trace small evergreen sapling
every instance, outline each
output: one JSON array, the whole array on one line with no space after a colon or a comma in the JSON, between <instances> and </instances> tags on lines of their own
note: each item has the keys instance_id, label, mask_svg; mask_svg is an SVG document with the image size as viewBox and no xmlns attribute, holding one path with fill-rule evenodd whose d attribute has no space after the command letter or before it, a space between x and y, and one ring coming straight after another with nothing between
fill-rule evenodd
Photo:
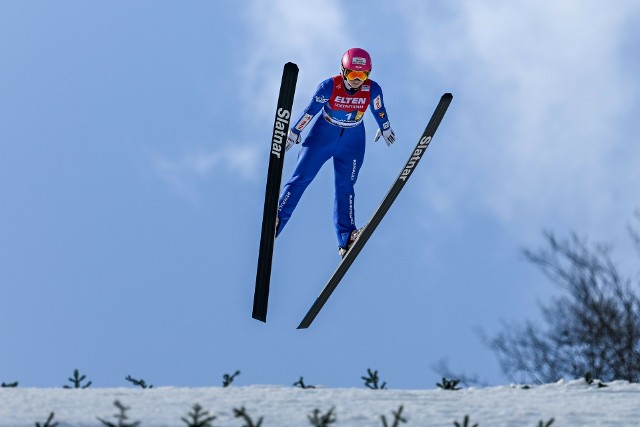
<instances>
[{"instance_id":1,"label":"small evergreen sapling","mask_svg":"<svg viewBox=\"0 0 640 427\"><path fill-rule=\"evenodd\" d=\"M477 374L471 375L459 372L455 372L450 368L448 359L446 358L441 359L432 366L432 369L441 377L451 378L455 378L459 380L459 383L467 387L472 386L478 386L485 387L489 385L489 384L481 380Z\"/></svg>"},{"instance_id":2,"label":"small evergreen sapling","mask_svg":"<svg viewBox=\"0 0 640 427\"><path fill-rule=\"evenodd\" d=\"M86 379L86 375L80 375L78 369L74 369L73 377L68 379L73 385L73 387L66 385L62 387L66 389L76 388L76 389L80 388L85 389L90 387L92 383L91 381L83 385L80 383Z\"/></svg>"},{"instance_id":3,"label":"small evergreen sapling","mask_svg":"<svg viewBox=\"0 0 640 427\"><path fill-rule=\"evenodd\" d=\"M531 388L531 386L527 384L511 384L511 388L519 389L524 390L530 390Z\"/></svg>"},{"instance_id":4,"label":"small evergreen sapling","mask_svg":"<svg viewBox=\"0 0 640 427\"><path fill-rule=\"evenodd\" d=\"M1 387L4 388L16 388L18 386L18 382L17 381L10 383L6 383L2 382Z\"/></svg>"},{"instance_id":5,"label":"small evergreen sapling","mask_svg":"<svg viewBox=\"0 0 640 427\"><path fill-rule=\"evenodd\" d=\"M54 412L51 412L46 421L44 424L42 424L38 422L35 423L35 427L54 427L58 426L58 423L57 422L53 422L54 414Z\"/></svg>"},{"instance_id":6,"label":"small evergreen sapling","mask_svg":"<svg viewBox=\"0 0 640 427\"><path fill-rule=\"evenodd\" d=\"M136 379L129 375L124 379L130 382L134 385L138 386L144 389L151 388L153 388L153 385L147 385L144 379Z\"/></svg>"},{"instance_id":7,"label":"small evergreen sapling","mask_svg":"<svg viewBox=\"0 0 640 427\"><path fill-rule=\"evenodd\" d=\"M460 390L460 388L456 386L459 384L459 380L455 379L451 380L448 379L443 377L441 383L437 383L436 386L444 390Z\"/></svg>"},{"instance_id":8,"label":"small evergreen sapling","mask_svg":"<svg viewBox=\"0 0 640 427\"><path fill-rule=\"evenodd\" d=\"M587 372L584 376L584 378L585 382L589 385L595 385L599 388L603 388L608 386L607 385L601 381L593 378L593 374L591 372Z\"/></svg>"},{"instance_id":9,"label":"small evergreen sapling","mask_svg":"<svg viewBox=\"0 0 640 427\"><path fill-rule=\"evenodd\" d=\"M371 389L385 389L386 387L386 382L383 382L380 386L378 383L380 379L379 380L378 372L377 370L373 371L372 370L368 368L367 370L368 374L368 377L362 376L364 377L360 377L365 381L365 386Z\"/></svg>"},{"instance_id":10,"label":"small evergreen sapling","mask_svg":"<svg viewBox=\"0 0 640 427\"><path fill-rule=\"evenodd\" d=\"M381 415L381 419L382 421L383 427L398 427L400 423L407 423L407 419L402 416L402 412L404 408L402 404L398 409L397 411L392 411L392 414L394 418L392 424L388 424L387 420L385 416L386 415Z\"/></svg>"},{"instance_id":11,"label":"small evergreen sapling","mask_svg":"<svg viewBox=\"0 0 640 427\"><path fill-rule=\"evenodd\" d=\"M316 408L313 412L312 416L308 414L308 419L313 427L327 427L336 422L336 417L334 413L335 407L332 407L326 414L322 414L319 409Z\"/></svg>"},{"instance_id":12,"label":"small evergreen sapling","mask_svg":"<svg viewBox=\"0 0 640 427\"><path fill-rule=\"evenodd\" d=\"M140 420L132 423L127 423L128 417L126 413L130 408L126 407L117 400L113 404L119 409L119 413L114 415L117 421L117 424L106 421L98 417L97 419L104 425L108 427L136 427L140 424Z\"/></svg>"},{"instance_id":13,"label":"small evergreen sapling","mask_svg":"<svg viewBox=\"0 0 640 427\"><path fill-rule=\"evenodd\" d=\"M245 427L261 427L263 421L263 417L260 417L257 422L255 424L251 417L247 414L246 410L243 405L243 407L239 408L235 408L233 409L235 418L242 418L245 423L247 423L242 426Z\"/></svg>"},{"instance_id":14,"label":"small evergreen sapling","mask_svg":"<svg viewBox=\"0 0 640 427\"><path fill-rule=\"evenodd\" d=\"M299 380L292 385L295 387L299 387L303 389L313 389L316 387L312 385L306 385L302 376L301 376Z\"/></svg>"},{"instance_id":15,"label":"small evergreen sapling","mask_svg":"<svg viewBox=\"0 0 640 427\"><path fill-rule=\"evenodd\" d=\"M231 385L237 376L241 374L240 370L237 370L231 375L225 373L223 376L223 388L225 388Z\"/></svg>"},{"instance_id":16,"label":"small evergreen sapling","mask_svg":"<svg viewBox=\"0 0 640 427\"><path fill-rule=\"evenodd\" d=\"M213 427L212 423L217 417L213 415L209 415L209 411L203 411L201 406L198 404L194 404L192 411L187 415L192 418L190 420L184 417L180 419L189 427Z\"/></svg>"},{"instance_id":17,"label":"small evergreen sapling","mask_svg":"<svg viewBox=\"0 0 640 427\"><path fill-rule=\"evenodd\" d=\"M464 423L460 423L456 421L454 422L454 426L457 427L478 427L479 423L478 425L477 423L472 426L470 423L469 415L465 415L463 422Z\"/></svg>"}]
</instances>

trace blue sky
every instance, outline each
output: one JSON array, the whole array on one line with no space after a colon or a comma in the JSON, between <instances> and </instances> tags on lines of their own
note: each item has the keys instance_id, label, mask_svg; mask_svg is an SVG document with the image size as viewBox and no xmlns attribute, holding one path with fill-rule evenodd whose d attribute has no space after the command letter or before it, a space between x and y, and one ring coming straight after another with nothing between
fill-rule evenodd
<instances>
[{"instance_id":1,"label":"blue sky","mask_svg":"<svg viewBox=\"0 0 640 427\"><path fill-rule=\"evenodd\" d=\"M640 180L638 57L640 5L633 1L487 2L373 1L355 9L338 2L253 1L238 2L104 1L3 1L0 11L0 381L20 381L21 386L61 386L76 367L98 386L122 386L128 374L159 386L218 386L224 373L242 370L236 384L291 384L303 375L307 383L338 387L360 387L367 368L377 369L390 388L431 388L439 378L431 367L445 357L452 368L496 385L505 382L494 355L478 339L478 327L492 335L506 322L538 317L538 304L555 292L544 276L522 258L521 249L543 246L542 230L551 230L562 236L572 232L615 245L614 257L632 274L635 263L625 229L639 203L636 183ZM300 67L293 115L302 111L319 81L338 73L342 52L356 46L369 50L373 59L373 79L380 83L397 141L393 147L373 142L374 119L365 115L369 144L357 187L356 221L364 224L397 176L442 94L451 91L455 98L423 162L309 331L294 329L339 262L332 222L333 176L328 166L317 176L276 245L268 324L250 319L271 128L283 64L291 60ZM296 147L287 157L283 180L289 177L295 164Z\"/></svg>"}]
</instances>

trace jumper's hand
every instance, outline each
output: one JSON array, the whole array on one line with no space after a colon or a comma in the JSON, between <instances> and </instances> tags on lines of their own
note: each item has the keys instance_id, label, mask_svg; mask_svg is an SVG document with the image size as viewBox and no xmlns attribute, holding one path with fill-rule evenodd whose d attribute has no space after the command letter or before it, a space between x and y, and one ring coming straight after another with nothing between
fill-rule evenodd
<instances>
[{"instance_id":1,"label":"jumper's hand","mask_svg":"<svg viewBox=\"0 0 640 427\"><path fill-rule=\"evenodd\" d=\"M294 144L298 144L300 141L301 137L299 133L296 133L291 130L290 129L287 138L285 147L285 151L288 151Z\"/></svg>"},{"instance_id":2,"label":"jumper's hand","mask_svg":"<svg viewBox=\"0 0 640 427\"><path fill-rule=\"evenodd\" d=\"M394 131L389 127L389 129L382 131L379 129L377 130L376 135L374 141L377 141L382 135L387 145L389 146L394 143L396 139Z\"/></svg>"}]
</instances>

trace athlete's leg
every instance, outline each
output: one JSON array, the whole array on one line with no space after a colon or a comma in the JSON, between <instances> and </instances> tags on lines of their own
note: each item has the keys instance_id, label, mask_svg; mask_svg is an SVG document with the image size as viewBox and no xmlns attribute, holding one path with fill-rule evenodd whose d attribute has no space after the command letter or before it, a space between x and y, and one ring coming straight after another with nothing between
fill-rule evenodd
<instances>
[{"instance_id":1,"label":"athlete's leg","mask_svg":"<svg viewBox=\"0 0 640 427\"><path fill-rule=\"evenodd\" d=\"M353 128L346 129L337 145L333 160L334 166L335 180L334 222L336 229L336 233L340 247L346 248L349 237L352 231L356 229L355 220L355 195L354 186L357 180L359 172L363 162L365 151L365 134L363 124Z\"/></svg>"},{"instance_id":2,"label":"athlete's leg","mask_svg":"<svg viewBox=\"0 0 640 427\"><path fill-rule=\"evenodd\" d=\"M298 156L298 162L291 178L284 187L281 194L278 205L278 213L279 223L276 235L278 235L290 218L294 210L307 187L313 180L322 166L333 154L337 136L339 136L340 129L328 123L321 117L314 125L309 134L303 143Z\"/></svg>"}]
</instances>

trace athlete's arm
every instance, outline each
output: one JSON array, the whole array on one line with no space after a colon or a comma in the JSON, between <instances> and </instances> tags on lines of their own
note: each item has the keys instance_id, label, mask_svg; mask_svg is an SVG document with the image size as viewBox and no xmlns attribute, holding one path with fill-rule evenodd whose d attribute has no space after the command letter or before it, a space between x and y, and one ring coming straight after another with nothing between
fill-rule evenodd
<instances>
[{"instance_id":1,"label":"athlete's arm","mask_svg":"<svg viewBox=\"0 0 640 427\"><path fill-rule=\"evenodd\" d=\"M326 104L330 98L333 90L333 79L329 78L319 84L309 104L302 113L291 129L292 133L300 134L305 127L310 123L313 118L322 108Z\"/></svg>"}]
</instances>

